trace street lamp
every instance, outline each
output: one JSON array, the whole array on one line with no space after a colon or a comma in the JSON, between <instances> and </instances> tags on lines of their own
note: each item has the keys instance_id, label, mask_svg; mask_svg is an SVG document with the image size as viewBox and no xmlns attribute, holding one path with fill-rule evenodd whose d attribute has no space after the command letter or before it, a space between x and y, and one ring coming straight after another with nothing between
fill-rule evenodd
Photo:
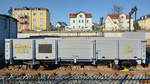
<instances>
[{"instance_id":1,"label":"street lamp","mask_svg":"<svg viewBox=\"0 0 150 84\"><path fill-rule=\"evenodd\" d=\"M135 23L136 21L136 17L137 7L136 6L133 8L132 9L129 13L129 31L131 31L131 16L134 12L135 14ZM136 27L135 30L136 32Z\"/></svg>"},{"instance_id":2,"label":"street lamp","mask_svg":"<svg viewBox=\"0 0 150 84\"><path fill-rule=\"evenodd\" d=\"M100 20L100 26L101 28L100 30L102 33L103 29L103 19L105 18L101 17Z\"/></svg>"}]
</instances>

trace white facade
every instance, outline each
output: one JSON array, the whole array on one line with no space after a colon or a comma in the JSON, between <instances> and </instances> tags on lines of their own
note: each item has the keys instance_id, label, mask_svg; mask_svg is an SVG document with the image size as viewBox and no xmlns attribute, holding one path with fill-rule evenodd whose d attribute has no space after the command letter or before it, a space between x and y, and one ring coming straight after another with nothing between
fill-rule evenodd
<instances>
[{"instance_id":1,"label":"white facade","mask_svg":"<svg viewBox=\"0 0 150 84\"><path fill-rule=\"evenodd\" d=\"M113 15L108 15L105 20L105 29L103 30L109 31L122 30L129 30L129 16L125 14L114 15L112 14ZM131 18L131 30L134 30L133 25L133 18Z\"/></svg>"},{"instance_id":2,"label":"white facade","mask_svg":"<svg viewBox=\"0 0 150 84\"><path fill-rule=\"evenodd\" d=\"M70 14L70 26L68 26L67 25L66 30L80 30L81 31L92 30L92 15L91 14L87 14L83 12L81 12L74 14Z\"/></svg>"}]
</instances>

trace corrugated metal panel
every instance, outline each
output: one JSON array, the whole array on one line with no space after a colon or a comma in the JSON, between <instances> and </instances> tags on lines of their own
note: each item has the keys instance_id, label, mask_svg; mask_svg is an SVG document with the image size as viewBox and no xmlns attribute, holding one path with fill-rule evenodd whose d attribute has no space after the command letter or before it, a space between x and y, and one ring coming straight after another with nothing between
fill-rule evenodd
<instances>
[{"instance_id":1,"label":"corrugated metal panel","mask_svg":"<svg viewBox=\"0 0 150 84\"><path fill-rule=\"evenodd\" d=\"M33 40L29 39L14 39L13 42L13 54L14 60L21 60L19 59L23 60L25 59L28 60L32 60L33 56Z\"/></svg>"},{"instance_id":2,"label":"corrugated metal panel","mask_svg":"<svg viewBox=\"0 0 150 84\"><path fill-rule=\"evenodd\" d=\"M118 57L118 42L117 41L119 40L97 40L96 43L96 50L98 57L98 59L103 60L109 60L107 59L112 60L119 58Z\"/></svg>"},{"instance_id":3,"label":"corrugated metal panel","mask_svg":"<svg viewBox=\"0 0 150 84\"><path fill-rule=\"evenodd\" d=\"M58 53L59 51L58 56L62 59L92 59L93 55L93 42L89 40L59 40L58 44L59 43L58 47L59 49Z\"/></svg>"},{"instance_id":4,"label":"corrugated metal panel","mask_svg":"<svg viewBox=\"0 0 150 84\"><path fill-rule=\"evenodd\" d=\"M123 38L138 39L145 39L145 32L124 32L123 34Z\"/></svg>"},{"instance_id":5,"label":"corrugated metal panel","mask_svg":"<svg viewBox=\"0 0 150 84\"><path fill-rule=\"evenodd\" d=\"M139 54L141 47L138 40L119 40L119 59L134 59L141 58L141 54Z\"/></svg>"}]
</instances>

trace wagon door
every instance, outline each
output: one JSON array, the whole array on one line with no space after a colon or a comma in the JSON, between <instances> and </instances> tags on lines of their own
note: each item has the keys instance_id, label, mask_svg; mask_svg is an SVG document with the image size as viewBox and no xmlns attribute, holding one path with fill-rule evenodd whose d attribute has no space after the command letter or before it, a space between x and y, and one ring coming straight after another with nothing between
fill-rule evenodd
<instances>
[{"instance_id":1,"label":"wagon door","mask_svg":"<svg viewBox=\"0 0 150 84\"><path fill-rule=\"evenodd\" d=\"M110 40L106 39L108 40L97 40L96 43L96 52L99 60L111 60L118 59L118 41L116 40Z\"/></svg>"},{"instance_id":2,"label":"wagon door","mask_svg":"<svg viewBox=\"0 0 150 84\"><path fill-rule=\"evenodd\" d=\"M58 49L59 53L59 58L61 58L61 60L72 60L76 59L77 60L82 60L80 61L84 60L88 60L92 59L93 53L93 42L89 40L60 40L59 43L59 51Z\"/></svg>"}]
</instances>

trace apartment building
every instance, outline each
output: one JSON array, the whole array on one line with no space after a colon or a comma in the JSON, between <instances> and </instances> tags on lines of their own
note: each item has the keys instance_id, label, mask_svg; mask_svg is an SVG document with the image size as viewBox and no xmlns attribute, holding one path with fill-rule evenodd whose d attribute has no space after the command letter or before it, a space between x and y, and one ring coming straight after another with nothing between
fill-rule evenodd
<instances>
[{"instance_id":1,"label":"apartment building","mask_svg":"<svg viewBox=\"0 0 150 84\"><path fill-rule=\"evenodd\" d=\"M88 13L86 13L81 11L77 13L72 13L69 15L70 19L70 25L66 27L66 30L80 30L81 31L92 30L92 14Z\"/></svg>"},{"instance_id":2,"label":"apartment building","mask_svg":"<svg viewBox=\"0 0 150 84\"><path fill-rule=\"evenodd\" d=\"M150 30L150 15L145 15L141 17L140 18L138 21L139 25L142 30Z\"/></svg>"},{"instance_id":3,"label":"apartment building","mask_svg":"<svg viewBox=\"0 0 150 84\"><path fill-rule=\"evenodd\" d=\"M106 19L105 20L105 26L104 30L109 31L123 30L129 30L129 15L121 13L122 14L111 14L107 15ZM131 30L134 30L133 23L133 18L131 18Z\"/></svg>"},{"instance_id":4,"label":"apartment building","mask_svg":"<svg viewBox=\"0 0 150 84\"><path fill-rule=\"evenodd\" d=\"M22 8L14 8L13 15L13 17L17 19L18 21L18 31L20 32L24 30L47 30L50 26L50 14L48 9L44 8L32 8L24 7Z\"/></svg>"}]
</instances>

